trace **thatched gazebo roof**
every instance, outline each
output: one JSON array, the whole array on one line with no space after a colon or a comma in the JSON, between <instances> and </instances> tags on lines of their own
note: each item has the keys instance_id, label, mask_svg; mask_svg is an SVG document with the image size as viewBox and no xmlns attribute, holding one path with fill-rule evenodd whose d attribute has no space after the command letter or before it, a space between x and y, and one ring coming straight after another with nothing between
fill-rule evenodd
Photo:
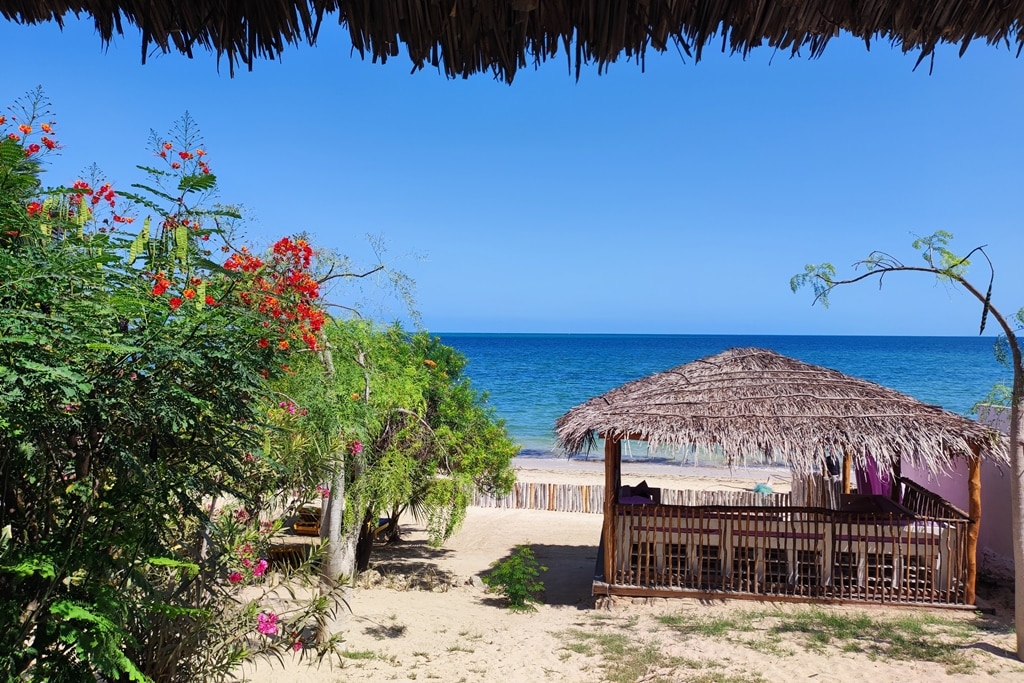
<instances>
[{"instance_id":1,"label":"thatched gazebo roof","mask_svg":"<svg viewBox=\"0 0 1024 683\"><path fill-rule=\"evenodd\" d=\"M593 445L595 436L644 440L651 445L721 447L731 464L746 454L759 455L767 461L782 461L799 474L820 471L826 454L849 455L854 466L867 467L869 454L880 468L898 462L900 456L935 471L948 470L954 458L970 456L976 447L987 457L1006 461L1005 436L989 427L936 406L928 405L886 387L761 349L735 348L628 383L573 408L556 422L559 444L569 452L578 452Z\"/></svg>"},{"instance_id":2,"label":"thatched gazebo roof","mask_svg":"<svg viewBox=\"0 0 1024 683\"><path fill-rule=\"evenodd\" d=\"M647 49L679 49L698 61L707 44L745 55L754 47L765 46L794 54L805 48L810 57L820 56L830 39L843 30L865 41L891 42L905 52L918 51L923 60L941 43L959 44L964 51L972 41L1007 44L1019 54L1024 46L1024 0L981 2L974 0L744 0L642 0L618 2L603 0L303 0L224 0L217 2L190 0L11 0L0 2L0 14L16 23L63 22L68 14L91 16L105 45L128 24L142 30L142 61L152 46L192 56L197 46L226 58L231 72L240 63L251 68L255 60L277 58L288 44L315 43L322 22L332 14L350 34L354 50L383 62L406 51L415 69L431 65L456 78L487 71L510 83L519 68L555 57L561 47L578 76L581 66L595 63L599 70L623 57L643 63Z\"/></svg>"}]
</instances>

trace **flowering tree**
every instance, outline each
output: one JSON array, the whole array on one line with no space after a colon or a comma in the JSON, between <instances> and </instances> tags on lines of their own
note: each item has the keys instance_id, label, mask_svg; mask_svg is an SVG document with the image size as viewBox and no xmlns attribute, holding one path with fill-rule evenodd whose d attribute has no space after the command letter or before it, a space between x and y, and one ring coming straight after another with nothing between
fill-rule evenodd
<instances>
[{"instance_id":1,"label":"flowering tree","mask_svg":"<svg viewBox=\"0 0 1024 683\"><path fill-rule=\"evenodd\" d=\"M309 274L311 250L303 241L285 237L263 259L232 245L229 227L238 214L221 207L206 208L216 190L216 179L193 122L186 116L168 137L153 136L153 164L141 167L148 179L123 193L98 176L42 193L38 175L47 152L60 148L45 100L37 90L0 119L0 509L0 666L7 677L46 680L212 680L223 677L243 658L312 644L301 636L304 623L322 621L329 604L318 600L285 615L260 609L257 601L237 601L243 586L267 581L266 543L275 526L259 515L266 496L295 483L264 450L268 412L280 404L269 383L290 373L290 364L301 349L314 350L324 318L317 287Z\"/></svg>"}]
</instances>

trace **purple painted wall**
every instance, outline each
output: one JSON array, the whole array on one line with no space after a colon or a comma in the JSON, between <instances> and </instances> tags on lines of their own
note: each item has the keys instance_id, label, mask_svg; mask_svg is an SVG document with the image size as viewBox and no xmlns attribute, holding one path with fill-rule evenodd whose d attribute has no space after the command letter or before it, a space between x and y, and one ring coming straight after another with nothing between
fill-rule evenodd
<instances>
[{"instance_id":1,"label":"purple painted wall","mask_svg":"<svg viewBox=\"0 0 1024 683\"><path fill-rule=\"evenodd\" d=\"M1010 502L1010 478L1007 470L988 460L983 459L981 469L982 518L979 531L978 552L979 572L998 579L1013 579L1013 553L1010 524L1011 507ZM931 475L925 470L903 463L902 475L938 494L965 512L968 508L968 467L966 462L958 462L956 469L947 474ZM1009 412L996 407L984 407L979 412L979 420L1007 432L1009 423Z\"/></svg>"}]
</instances>

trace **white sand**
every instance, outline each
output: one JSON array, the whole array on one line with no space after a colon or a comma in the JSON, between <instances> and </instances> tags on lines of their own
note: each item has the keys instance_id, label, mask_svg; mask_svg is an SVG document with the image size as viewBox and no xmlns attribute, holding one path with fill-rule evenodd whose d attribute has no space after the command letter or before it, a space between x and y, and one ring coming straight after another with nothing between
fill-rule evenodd
<instances>
[{"instance_id":1,"label":"white sand","mask_svg":"<svg viewBox=\"0 0 1024 683\"><path fill-rule=\"evenodd\" d=\"M355 589L351 601L351 616L339 621L350 655L332 668L309 669L298 660L246 669L248 680L319 682L338 681L605 681L631 658L611 655L593 639L597 635L626 636L626 642L653 652L649 664L630 674L629 680L644 681L899 681L903 683L950 681L1024 681L1024 666L1010 655L1014 638L1005 628L1013 616L1002 600L994 617L953 610L913 610L946 619L1001 626L1001 631L980 632L961 653L973 671L948 672L944 664L874 658L867 652L843 652L841 644L809 649L803 635L767 633L771 615L807 611L808 605L749 601L641 600L620 599L596 609L591 592L602 515L499 509L470 508L464 527L438 550L427 546L423 529L410 520L403 520L403 541L395 546L375 547L369 586ZM535 613L517 614L504 609L501 599L483 590L478 577L520 544L530 544L540 562L549 568L541 577L545 585L544 602ZM744 488L762 479L759 471L733 478L711 471L695 476L627 462L623 481L636 475L654 486ZM517 461L521 481L602 483L603 464L528 459ZM666 616L707 619L737 617L754 629L714 638L680 633L657 619ZM830 611L892 619L908 614L910 608L825 607Z\"/></svg>"}]
</instances>

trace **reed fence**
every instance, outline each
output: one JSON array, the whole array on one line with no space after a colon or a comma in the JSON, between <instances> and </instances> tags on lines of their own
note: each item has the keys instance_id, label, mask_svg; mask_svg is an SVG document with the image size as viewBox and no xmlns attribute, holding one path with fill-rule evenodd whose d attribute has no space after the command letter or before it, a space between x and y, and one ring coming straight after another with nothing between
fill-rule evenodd
<instances>
[{"instance_id":1,"label":"reed fence","mask_svg":"<svg viewBox=\"0 0 1024 683\"><path fill-rule=\"evenodd\" d=\"M598 514L603 512L605 485L555 484L517 482L510 493L504 497L477 492L472 501L473 506L481 507L591 513ZM791 505L791 497L789 493L762 494L751 491L720 491L661 489L660 498L661 505L702 506L787 507Z\"/></svg>"}]
</instances>

